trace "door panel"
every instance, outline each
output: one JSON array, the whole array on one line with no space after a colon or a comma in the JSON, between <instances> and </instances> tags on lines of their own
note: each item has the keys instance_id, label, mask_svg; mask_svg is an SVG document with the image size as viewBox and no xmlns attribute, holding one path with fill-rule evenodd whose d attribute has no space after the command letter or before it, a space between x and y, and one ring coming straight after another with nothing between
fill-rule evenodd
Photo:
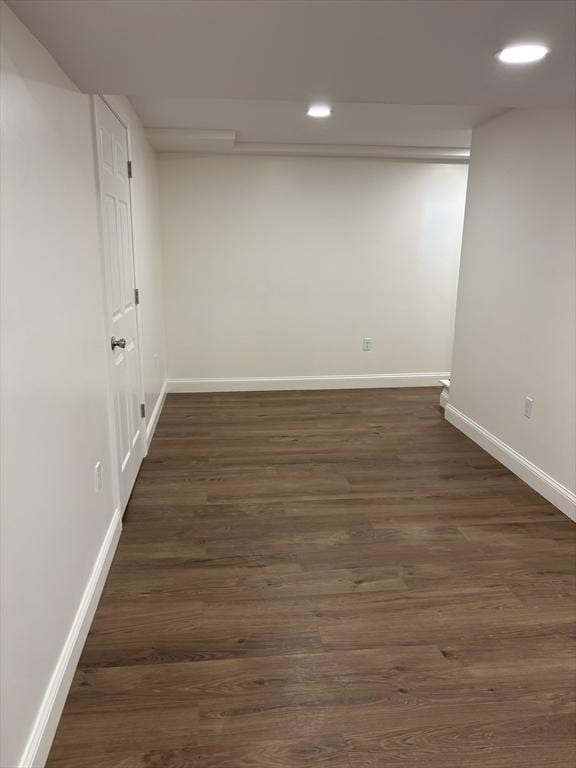
<instances>
[{"instance_id":1,"label":"door panel","mask_svg":"<svg viewBox=\"0 0 576 768\"><path fill-rule=\"evenodd\" d=\"M145 451L143 422L140 410L141 382L133 251L129 180L127 171L128 149L126 129L101 98L96 98L95 103L104 253L107 318L109 337L126 341L124 346L109 347L112 360L110 368L115 426L116 455L122 511L126 505Z\"/></svg>"}]
</instances>

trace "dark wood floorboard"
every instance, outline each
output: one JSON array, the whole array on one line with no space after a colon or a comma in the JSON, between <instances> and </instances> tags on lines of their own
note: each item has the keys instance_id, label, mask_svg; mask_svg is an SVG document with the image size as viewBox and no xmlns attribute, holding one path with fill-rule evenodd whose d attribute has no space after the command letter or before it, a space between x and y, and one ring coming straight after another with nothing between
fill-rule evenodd
<instances>
[{"instance_id":1,"label":"dark wood floorboard","mask_svg":"<svg viewBox=\"0 0 576 768\"><path fill-rule=\"evenodd\" d=\"M436 389L169 395L128 508L120 544L79 665L48 762L49 768L527 768L575 768L575 688L576 526L441 417Z\"/></svg>"}]
</instances>

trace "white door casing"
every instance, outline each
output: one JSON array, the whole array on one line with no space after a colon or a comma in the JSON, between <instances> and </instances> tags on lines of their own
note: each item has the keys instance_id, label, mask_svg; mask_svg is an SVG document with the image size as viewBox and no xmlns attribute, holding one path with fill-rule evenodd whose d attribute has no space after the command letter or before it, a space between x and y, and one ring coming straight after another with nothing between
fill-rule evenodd
<instances>
[{"instance_id":1,"label":"white door casing","mask_svg":"<svg viewBox=\"0 0 576 768\"><path fill-rule=\"evenodd\" d=\"M145 452L144 420L140 408L142 387L141 380L134 261L132 242L132 220L128 166L128 138L126 128L101 98L95 98L95 116L101 210L102 244L104 263L106 318L108 333L109 366L113 416L115 449L113 457L117 469L121 511L125 509ZM112 338L120 341L119 345L112 349Z\"/></svg>"}]
</instances>

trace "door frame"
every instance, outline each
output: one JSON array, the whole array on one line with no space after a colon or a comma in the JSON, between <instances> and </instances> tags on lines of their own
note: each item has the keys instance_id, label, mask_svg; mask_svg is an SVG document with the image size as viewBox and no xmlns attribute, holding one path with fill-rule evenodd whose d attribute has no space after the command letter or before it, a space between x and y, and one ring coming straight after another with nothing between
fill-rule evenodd
<instances>
[{"instance_id":1,"label":"door frame","mask_svg":"<svg viewBox=\"0 0 576 768\"><path fill-rule=\"evenodd\" d=\"M107 287L103 217L102 208L102 190L98 141L98 120L96 106L97 100L103 102L125 129L127 140L127 160L132 162L132 145L129 121L115 107L105 95L94 94L90 96L90 105L93 139L93 146L98 214L98 222L100 253L100 267L102 282L103 319L106 359L107 389L107 398L112 492L115 508L123 515L125 510L120 509L121 505L118 446L116 440L116 418L114 406L112 371L112 361L109 352L108 338L109 334L108 319L109 301ZM138 390L141 403L145 403L145 390L143 372L142 333L142 322L139 302L135 305L136 317L136 332L138 347ZM135 286L138 287L134 233L134 194L131 176L128 180L132 268ZM148 413L142 419L141 440L143 458L147 455L146 429Z\"/></svg>"}]
</instances>

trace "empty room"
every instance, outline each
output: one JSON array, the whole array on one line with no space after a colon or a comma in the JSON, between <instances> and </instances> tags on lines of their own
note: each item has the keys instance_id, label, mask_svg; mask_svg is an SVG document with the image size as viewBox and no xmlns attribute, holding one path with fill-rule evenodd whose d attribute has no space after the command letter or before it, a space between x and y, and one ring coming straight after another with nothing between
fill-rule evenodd
<instances>
[{"instance_id":1,"label":"empty room","mask_svg":"<svg viewBox=\"0 0 576 768\"><path fill-rule=\"evenodd\" d=\"M576 0L0 0L0 263L1 295L0 768L575 768L576 742Z\"/></svg>"}]
</instances>

